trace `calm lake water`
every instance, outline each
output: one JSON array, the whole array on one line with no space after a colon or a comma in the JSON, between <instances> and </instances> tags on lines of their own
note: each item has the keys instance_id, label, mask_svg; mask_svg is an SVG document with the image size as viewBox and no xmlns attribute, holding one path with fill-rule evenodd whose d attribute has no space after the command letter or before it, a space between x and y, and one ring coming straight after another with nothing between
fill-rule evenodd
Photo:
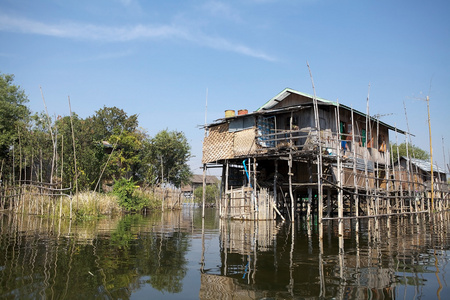
<instances>
[{"instance_id":1,"label":"calm lake water","mask_svg":"<svg viewBox=\"0 0 450 300\"><path fill-rule=\"evenodd\" d=\"M131 215L120 218L78 223L18 215L0 214L0 298L5 299L260 299L450 299L449 235L450 225L450 213L398 217L346 221L344 235L339 237L337 222L323 225L323 240L319 239L319 228L315 223L308 227L305 221L294 224L268 221L258 222L225 221L218 218L215 210L209 209L203 222L200 209L186 206L180 211L156 213L147 216Z\"/></svg>"}]
</instances>

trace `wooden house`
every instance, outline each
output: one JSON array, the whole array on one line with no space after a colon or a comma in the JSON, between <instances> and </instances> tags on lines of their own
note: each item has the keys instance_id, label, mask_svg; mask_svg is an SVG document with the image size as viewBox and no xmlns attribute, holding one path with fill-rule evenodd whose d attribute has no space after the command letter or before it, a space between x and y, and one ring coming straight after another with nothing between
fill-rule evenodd
<instances>
[{"instance_id":1,"label":"wooden house","mask_svg":"<svg viewBox=\"0 0 450 300\"><path fill-rule=\"evenodd\" d=\"M323 212L329 217L338 214L338 208L348 215L370 215L390 212L389 208L392 204L393 183L391 176L394 172L390 158L389 131L405 134L405 132L383 122L378 119L344 105L286 88L251 114L244 110L235 115L227 111L225 117L206 126L207 132L203 145L203 163L207 168L222 166L222 190L221 215L225 217L247 219L268 219L275 218L277 213L281 218L293 219L304 214L310 215L315 212L321 220Z\"/></svg>"}]
</instances>

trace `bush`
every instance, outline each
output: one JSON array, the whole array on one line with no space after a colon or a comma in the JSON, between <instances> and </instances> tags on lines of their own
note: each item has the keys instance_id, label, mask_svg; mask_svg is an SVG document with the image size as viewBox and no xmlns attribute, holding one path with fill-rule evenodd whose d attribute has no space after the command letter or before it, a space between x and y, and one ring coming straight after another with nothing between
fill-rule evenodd
<instances>
[{"instance_id":1,"label":"bush","mask_svg":"<svg viewBox=\"0 0 450 300\"><path fill-rule=\"evenodd\" d=\"M122 178L115 181L113 188L113 194L117 196L119 200L119 205L123 208L128 211L139 211L146 207L148 200L144 197L138 196L135 192L138 187L131 179Z\"/></svg>"}]
</instances>

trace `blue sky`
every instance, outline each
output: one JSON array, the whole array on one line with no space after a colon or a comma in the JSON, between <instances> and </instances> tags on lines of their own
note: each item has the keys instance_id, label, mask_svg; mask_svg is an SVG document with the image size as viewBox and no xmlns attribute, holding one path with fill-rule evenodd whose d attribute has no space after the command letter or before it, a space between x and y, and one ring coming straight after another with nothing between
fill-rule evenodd
<instances>
[{"instance_id":1,"label":"blue sky","mask_svg":"<svg viewBox=\"0 0 450 300\"><path fill-rule=\"evenodd\" d=\"M385 122L407 130L403 102L407 108L410 130L414 134L413 143L429 151L426 101L417 100L430 96L434 160L443 166L443 137L445 144L446 162L449 163L450 71L450 1L356 1L314 0L168 1L110 0L0 0L0 73L15 74L15 82L25 90L30 100L29 106L34 113L44 109L39 87L41 85L50 115L69 115L68 96L71 100L72 110L85 119L104 106L117 106L130 114L139 114L140 125L152 136L164 129L183 131L191 144L194 157L191 162L193 173L200 173L203 132L197 127L205 121L205 101L208 94L207 122L223 117L226 109L247 109L252 112L286 87L313 94L311 82L306 62L310 64L318 97L343 103L364 112L370 84L370 114L393 114L380 118Z\"/></svg>"}]
</instances>

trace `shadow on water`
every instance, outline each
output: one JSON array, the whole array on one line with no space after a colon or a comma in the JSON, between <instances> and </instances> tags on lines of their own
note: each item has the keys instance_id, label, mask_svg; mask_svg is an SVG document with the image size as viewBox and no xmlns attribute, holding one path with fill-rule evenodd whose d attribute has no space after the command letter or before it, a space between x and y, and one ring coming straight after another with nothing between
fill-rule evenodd
<instances>
[{"instance_id":1,"label":"shadow on water","mask_svg":"<svg viewBox=\"0 0 450 300\"><path fill-rule=\"evenodd\" d=\"M450 257L449 246L450 213L346 221L342 223L327 221L322 227L304 222L294 224L269 221L232 221L219 219L214 209L207 209L205 218L201 218L201 209L187 206L182 210L147 215L129 215L119 218L77 223L56 219L42 219L31 216L0 214L0 298L13 299L39 298L78 299L82 298L133 299L163 298L168 299L346 299L450 299L450 294L446 274ZM344 235L339 236L339 226L344 226ZM319 230L323 230L323 240L319 239Z\"/></svg>"}]
</instances>

